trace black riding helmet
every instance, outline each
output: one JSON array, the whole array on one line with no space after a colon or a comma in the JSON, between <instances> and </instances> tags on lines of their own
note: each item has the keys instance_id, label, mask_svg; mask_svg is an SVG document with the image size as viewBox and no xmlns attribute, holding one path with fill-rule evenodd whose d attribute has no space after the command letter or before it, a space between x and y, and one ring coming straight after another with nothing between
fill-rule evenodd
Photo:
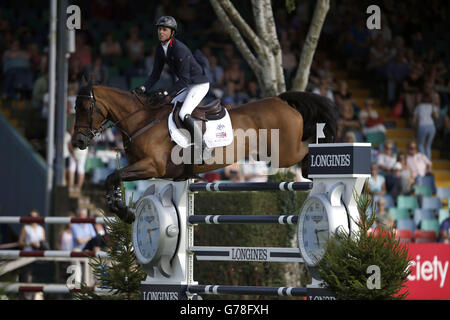
<instances>
[{"instance_id":1,"label":"black riding helmet","mask_svg":"<svg viewBox=\"0 0 450 320\"><path fill-rule=\"evenodd\" d=\"M162 26L170 28L176 32L177 30L177 23L175 19L171 16L161 16L156 23L156 27Z\"/></svg>"}]
</instances>

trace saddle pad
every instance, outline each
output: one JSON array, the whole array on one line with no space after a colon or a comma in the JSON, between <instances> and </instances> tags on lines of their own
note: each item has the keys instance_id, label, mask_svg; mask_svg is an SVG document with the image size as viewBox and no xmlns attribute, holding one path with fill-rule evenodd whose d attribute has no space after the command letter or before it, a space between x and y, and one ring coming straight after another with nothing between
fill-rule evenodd
<instances>
[{"instance_id":1,"label":"saddle pad","mask_svg":"<svg viewBox=\"0 0 450 320\"><path fill-rule=\"evenodd\" d=\"M206 130L204 136L205 143L208 148L221 147L229 145L233 142L233 132L231 120L227 110L225 110L225 115L223 118L216 120L210 120L206 122Z\"/></svg>"},{"instance_id":2,"label":"saddle pad","mask_svg":"<svg viewBox=\"0 0 450 320\"><path fill-rule=\"evenodd\" d=\"M211 148L227 146L233 142L233 131L230 117L227 110L225 110L225 115L223 118L216 120L210 120L206 121L206 130L204 134L203 138L207 147ZM173 119L173 112L168 116L168 121L169 133L173 141L183 148L186 148L192 145L191 144L189 138L189 133L187 129L182 130L178 129Z\"/></svg>"}]
</instances>

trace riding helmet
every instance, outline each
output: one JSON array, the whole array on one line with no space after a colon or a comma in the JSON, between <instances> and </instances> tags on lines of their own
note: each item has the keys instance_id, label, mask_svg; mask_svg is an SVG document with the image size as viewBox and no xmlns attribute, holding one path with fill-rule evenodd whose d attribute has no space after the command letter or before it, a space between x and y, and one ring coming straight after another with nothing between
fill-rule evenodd
<instances>
[{"instance_id":1,"label":"riding helmet","mask_svg":"<svg viewBox=\"0 0 450 320\"><path fill-rule=\"evenodd\" d=\"M177 31L177 23L175 19L171 16L161 16L156 23L156 27L162 26L170 28L174 30L175 31Z\"/></svg>"}]
</instances>

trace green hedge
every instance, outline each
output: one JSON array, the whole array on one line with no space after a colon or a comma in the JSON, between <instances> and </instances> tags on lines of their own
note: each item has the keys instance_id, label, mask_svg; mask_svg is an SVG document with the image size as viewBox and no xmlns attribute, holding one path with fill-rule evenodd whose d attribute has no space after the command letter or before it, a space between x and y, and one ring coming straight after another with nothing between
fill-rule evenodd
<instances>
[{"instance_id":1,"label":"green hedge","mask_svg":"<svg viewBox=\"0 0 450 320\"><path fill-rule=\"evenodd\" d=\"M195 195L194 210L196 215L204 214L269 215L287 215L292 214L297 215L304 200L308 193L304 192L228 192L216 193L200 192ZM237 224L207 225L202 224L195 227L194 242L196 246L235 246L258 247L292 247L291 241L296 233L296 227L292 225L241 225ZM195 260L194 267L194 279L201 284L242 285L255 286L286 286L285 276L286 272L286 263L252 262L243 262L203 261L199 262ZM234 296L230 295L216 296L202 296L206 299L240 299L244 298L257 299L277 299L277 296Z\"/></svg>"}]
</instances>

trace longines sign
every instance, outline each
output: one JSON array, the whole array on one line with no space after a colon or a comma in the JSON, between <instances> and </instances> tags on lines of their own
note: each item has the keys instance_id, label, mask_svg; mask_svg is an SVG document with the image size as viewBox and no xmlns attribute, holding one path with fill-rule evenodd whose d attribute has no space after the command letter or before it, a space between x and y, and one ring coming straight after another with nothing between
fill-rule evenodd
<instances>
[{"instance_id":1,"label":"longines sign","mask_svg":"<svg viewBox=\"0 0 450 320\"><path fill-rule=\"evenodd\" d=\"M341 143L339 144L309 144L309 177L318 177L322 175L351 175L370 174L371 152L371 143Z\"/></svg>"}]
</instances>

